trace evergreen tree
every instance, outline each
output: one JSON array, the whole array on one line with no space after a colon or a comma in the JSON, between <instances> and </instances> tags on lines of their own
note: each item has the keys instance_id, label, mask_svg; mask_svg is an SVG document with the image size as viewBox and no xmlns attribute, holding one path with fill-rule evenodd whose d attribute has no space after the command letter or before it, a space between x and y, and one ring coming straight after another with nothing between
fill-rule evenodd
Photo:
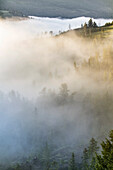
<instances>
[{"instance_id":1,"label":"evergreen tree","mask_svg":"<svg viewBox=\"0 0 113 170\"><path fill-rule=\"evenodd\" d=\"M93 157L90 163L89 168L88 170L96 170L96 159L97 158Z\"/></svg>"},{"instance_id":2,"label":"evergreen tree","mask_svg":"<svg viewBox=\"0 0 113 170\"><path fill-rule=\"evenodd\" d=\"M91 18L88 23L88 27L91 28L93 27L93 22Z\"/></svg>"},{"instance_id":3,"label":"evergreen tree","mask_svg":"<svg viewBox=\"0 0 113 170\"><path fill-rule=\"evenodd\" d=\"M91 160L95 155L95 154L99 149L98 144L97 146L97 142L93 137L90 141L90 144L88 148L89 156Z\"/></svg>"},{"instance_id":4,"label":"evergreen tree","mask_svg":"<svg viewBox=\"0 0 113 170\"><path fill-rule=\"evenodd\" d=\"M93 25L94 28L98 27L97 26L96 22L94 22Z\"/></svg>"},{"instance_id":5,"label":"evergreen tree","mask_svg":"<svg viewBox=\"0 0 113 170\"><path fill-rule=\"evenodd\" d=\"M94 169L96 162L95 155L99 149L98 144L97 146L97 142L93 137L90 141L89 147L84 149L83 153L82 162L82 169L85 170L90 170Z\"/></svg>"},{"instance_id":6,"label":"evergreen tree","mask_svg":"<svg viewBox=\"0 0 113 170\"><path fill-rule=\"evenodd\" d=\"M75 163L75 156L73 152L72 155L72 156L70 160L69 166L69 170L76 170L77 169Z\"/></svg>"},{"instance_id":7,"label":"evergreen tree","mask_svg":"<svg viewBox=\"0 0 113 170\"><path fill-rule=\"evenodd\" d=\"M88 149L86 147L83 152L82 163L82 169L84 170L88 169L88 158L89 160Z\"/></svg>"},{"instance_id":8,"label":"evergreen tree","mask_svg":"<svg viewBox=\"0 0 113 170\"><path fill-rule=\"evenodd\" d=\"M99 170L112 170L113 168L113 130L110 132L109 139L106 138L106 141L103 141L101 145L102 146L102 150L101 155L98 155L96 156L97 160L96 169Z\"/></svg>"}]
</instances>

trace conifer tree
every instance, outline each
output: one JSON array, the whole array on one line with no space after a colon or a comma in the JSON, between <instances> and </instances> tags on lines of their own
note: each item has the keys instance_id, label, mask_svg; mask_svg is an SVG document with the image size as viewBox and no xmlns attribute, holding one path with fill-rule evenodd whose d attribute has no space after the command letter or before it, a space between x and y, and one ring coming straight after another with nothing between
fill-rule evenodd
<instances>
[{"instance_id":1,"label":"conifer tree","mask_svg":"<svg viewBox=\"0 0 113 170\"><path fill-rule=\"evenodd\" d=\"M89 160L88 149L86 147L83 152L82 162L82 166L83 168L81 169L86 170L88 167L88 158Z\"/></svg>"},{"instance_id":2,"label":"conifer tree","mask_svg":"<svg viewBox=\"0 0 113 170\"><path fill-rule=\"evenodd\" d=\"M93 25L94 28L98 27L97 26L96 22L94 22Z\"/></svg>"},{"instance_id":3,"label":"conifer tree","mask_svg":"<svg viewBox=\"0 0 113 170\"><path fill-rule=\"evenodd\" d=\"M102 146L102 150L101 155L98 155L96 156L97 160L96 169L99 170L112 170L113 168L113 130L112 130L109 135L109 139L106 138L106 141L103 141L101 145Z\"/></svg>"},{"instance_id":4,"label":"conifer tree","mask_svg":"<svg viewBox=\"0 0 113 170\"><path fill-rule=\"evenodd\" d=\"M88 148L89 156L91 160L95 155L95 154L99 149L98 144L97 146L97 142L93 137L90 141L90 144Z\"/></svg>"},{"instance_id":5,"label":"conifer tree","mask_svg":"<svg viewBox=\"0 0 113 170\"><path fill-rule=\"evenodd\" d=\"M88 23L88 27L90 28L93 27L93 22L91 18Z\"/></svg>"},{"instance_id":6,"label":"conifer tree","mask_svg":"<svg viewBox=\"0 0 113 170\"><path fill-rule=\"evenodd\" d=\"M70 160L69 166L69 170L77 170L75 163L75 156L73 152L72 155L72 156Z\"/></svg>"},{"instance_id":7,"label":"conifer tree","mask_svg":"<svg viewBox=\"0 0 113 170\"><path fill-rule=\"evenodd\" d=\"M83 153L82 162L82 169L85 170L90 170L94 169L96 163L96 159L95 158L96 154L99 149L98 144L97 146L97 141L93 138L90 140L89 147L84 149Z\"/></svg>"}]
</instances>

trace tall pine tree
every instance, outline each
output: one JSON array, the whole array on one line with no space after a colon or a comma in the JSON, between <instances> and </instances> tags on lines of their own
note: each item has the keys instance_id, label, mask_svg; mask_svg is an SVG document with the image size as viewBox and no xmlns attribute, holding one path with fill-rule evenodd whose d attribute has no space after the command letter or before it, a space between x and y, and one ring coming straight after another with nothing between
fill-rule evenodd
<instances>
[{"instance_id":1,"label":"tall pine tree","mask_svg":"<svg viewBox=\"0 0 113 170\"><path fill-rule=\"evenodd\" d=\"M101 155L98 155L96 156L97 160L96 169L99 170L113 170L113 130L112 130L109 135L109 139L106 138L106 141L103 141L101 145L102 147Z\"/></svg>"}]
</instances>

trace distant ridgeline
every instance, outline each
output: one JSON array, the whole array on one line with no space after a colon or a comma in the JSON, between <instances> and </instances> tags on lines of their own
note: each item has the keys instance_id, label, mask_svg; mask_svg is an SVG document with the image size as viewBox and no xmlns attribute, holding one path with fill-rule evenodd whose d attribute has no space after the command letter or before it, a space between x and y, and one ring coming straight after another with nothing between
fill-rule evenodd
<instances>
[{"instance_id":1,"label":"distant ridgeline","mask_svg":"<svg viewBox=\"0 0 113 170\"><path fill-rule=\"evenodd\" d=\"M1 10L0 11L0 17L4 18L7 17L11 17L12 16L10 12L9 11Z\"/></svg>"},{"instance_id":2,"label":"distant ridgeline","mask_svg":"<svg viewBox=\"0 0 113 170\"><path fill-rule=\"evenodd\" d=\"M113 20L110 24L110 22L105 24L105 26L112 26L113 24Z\"/></svg>"},{"instance_id":3,"label":"distant ridgeline","mask_svg":"<svg viewBox=\"0 0 113 170\"><path fill-rule=\"evenodd\" d=\"M113 16L113 0L80 0L69 0L71 1L65 0L24 0L0 0L0 9L5 9L9 11L18 11L18 12L28 16L30 15L34 16L47 17L56 17L69 18L73 18L82 16L100 18L112 18Z\"/></svg>"},{"instance_id":4,"label":"distant ridgeline","mask_svg":"<svg viewBox=\"0 0 113 170\"><path fill-rule=\"evenodd\" d=\"M15 11L1 10L0 11L0 17L3 18L17 16L24 17L26 16L21 13L19 13Z\"/></svg>"}]
</instances>

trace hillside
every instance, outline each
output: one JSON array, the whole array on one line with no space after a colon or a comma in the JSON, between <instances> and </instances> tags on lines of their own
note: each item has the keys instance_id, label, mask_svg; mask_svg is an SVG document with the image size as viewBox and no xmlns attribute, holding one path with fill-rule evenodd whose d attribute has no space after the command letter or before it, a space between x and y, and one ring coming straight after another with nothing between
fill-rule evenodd
<instances>
[{"instance_id":1,"label":"hillside","mask_svg":"<svg viewBox=\"0 0 113 170\"><path fill-rule=\"evenodd\" d=\"M82 36L88 38L108 38L109 36L109 35L113 34L113 25L109 25L111 26L103 26L95 28L96 29L92 28L93 29L88 28L85 30L84 28L80 28L72 30L71 30L64 32L61 33L60 36L63 35L64 36L71 33L75 33L80 36Z\"/></svg>"}]
</instances>

